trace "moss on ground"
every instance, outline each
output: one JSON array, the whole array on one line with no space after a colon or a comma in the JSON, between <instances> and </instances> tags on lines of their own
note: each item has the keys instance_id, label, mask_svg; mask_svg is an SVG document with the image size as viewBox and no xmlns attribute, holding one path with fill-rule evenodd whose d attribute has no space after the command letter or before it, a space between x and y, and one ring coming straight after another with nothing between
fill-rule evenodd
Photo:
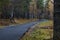
<instances>
[{"instance_id":1,"label":"moss on ground","mask_svg":"<svg viewBox=\"0 0 60 40\"><path fill-rule=\"evenodd\" d=\"M48 20L50 21L41 22L38 26L42 27L49 26L53 26L53 21L52 20Z\"/></svg>"},{"instance_id":2,"label":"moss on ground","mask_svg":"<svg viewBox=\"0 0 60 40\"><path fill-rule=\"evenodd\" d=\"M20 39L23 40L47 40L53 38L53 29L42 29L39 27L51 26L53 27L53 21L50 20L46 22L42 22L32 30L29 34L30 35L27 35L28 33L22 38Z\"/></svg>"},{"instance_id":3,"label":"moss on ground","mask_svg":"<svg viewBox=\"0 0 60 40\"><path fill-rule=\"evenodd\" d=\"M36 29L36 30L31 32L30 35L26 35L21 39L24 40L44 40L45 39L46 40L51 38L51 36L52 32L50 35L50 31L53 31L50 29L51 30L45 29Z\"/></svg>"}]
</instances>

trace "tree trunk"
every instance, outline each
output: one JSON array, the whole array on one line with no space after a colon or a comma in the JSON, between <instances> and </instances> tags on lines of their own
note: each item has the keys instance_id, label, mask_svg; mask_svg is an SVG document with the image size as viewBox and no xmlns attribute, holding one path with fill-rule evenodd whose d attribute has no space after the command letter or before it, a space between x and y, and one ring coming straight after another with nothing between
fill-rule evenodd
<instances>
[{"instance_id":1,"label":"tree trunk","mask_svg":"<svg viewBox=\"0 0 60 40\"><path fill-rule=\"evenodd\" d=\"M12 10L10 14L10 19L11 23L15 23L14 18L14 7L12 7Z\"/></svg>"}]
</instances>

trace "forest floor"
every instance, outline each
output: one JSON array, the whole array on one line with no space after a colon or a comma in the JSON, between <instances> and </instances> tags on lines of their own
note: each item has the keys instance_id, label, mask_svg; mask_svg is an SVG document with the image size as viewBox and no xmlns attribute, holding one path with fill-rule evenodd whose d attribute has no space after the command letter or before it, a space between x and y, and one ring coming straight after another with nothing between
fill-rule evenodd
<instances>
[{"instance_id":1,"label":"forest floor","mask_svg":"<svg viewBox=\"0 0 60 40\"><path fill-rule=\"evenodd\" d=\"M53 40L53 21L51 20L49 20L45 22L41 22L32 29L31 29L27 32L26 33L20 40Z\"/></svg>"},{"instance_id":2,"label":"forest floor","mask_svg":"<svg viewBox=\"0 0 60 40\"><path fill-rule=\"evenodd\" d=\"M38 19L15 19L15 22L19 24L28 23L26 22L36 21Z\"/></svg>"},{"instance_id":3,"label":"forest floor","mask_svg":"<svg viewBox=\"0 0 60 40\"><path fill-rule=\"evenodd\" d=\"M11 23L10 19L0 19L0 28L4 28L4 26L14 25L18 24L22 24L33 21L34 21L38 19L14 19L15 23Z\"/></svg>"}]
</instances>

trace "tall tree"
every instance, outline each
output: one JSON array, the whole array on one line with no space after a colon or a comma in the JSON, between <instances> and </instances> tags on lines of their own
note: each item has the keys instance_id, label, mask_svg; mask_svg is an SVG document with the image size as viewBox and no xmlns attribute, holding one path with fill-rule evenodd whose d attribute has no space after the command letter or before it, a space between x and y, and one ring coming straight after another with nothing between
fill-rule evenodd
<instances>
[{"instance_id":1,"label":"tall tree","mask_svg":"<svg viewBox=\"0 0 60 40\"><path fill-rule=\"evenodd\" d=\"M21 3L23 15L25 15L25 18L29 18L29 2L32 0L23 0Z\"/></svg>"},{"instance_id":2,"label":"tall tree","mask_svg":"<svg viewBox=\"0 0 60 40\"><path fill-rule=\"evenodd\" d=\"M38 0L37 3L37 4L38 16L39 20L41 18L43 18L44 14L43 12L44 8L44 0Z\"/></svg>"},{"instance_id":3,"label":"tall tree","mask_svg":"<svg viewBox=\"0 0 60 40\"><path fill-rule=\"evenodd\" d=\"M37 8L42 10L44 6L44 2L43 1L45 0L38 0L37 3Z\"/></svg>"},{"instance_id":4,"label":"tall tree","mask_svg":"<svg viewBox=\"0 0 60 40\"><path fill-rule=\"evenodd\" d=\"M0 0L0 11L1 13L2 11L3 17L7 17L5 16L8 15L7 11L8 13L8 8L9 0Z\"/></svg>"},{"instance_id":5,"label":"tall tree","mask_svg":"<svg viewBox=\"0 0 60 40\"><path fill-rule=\"evenodd\" d=\"M25 18L29 18L29 2L32 0L18 0L16 1L18 2L14 1L14 5L16 6L13 7L17 7L13 9L15 9L15 14L17 14L19 18L20 17Z\"/></svg>"}]
</instances>

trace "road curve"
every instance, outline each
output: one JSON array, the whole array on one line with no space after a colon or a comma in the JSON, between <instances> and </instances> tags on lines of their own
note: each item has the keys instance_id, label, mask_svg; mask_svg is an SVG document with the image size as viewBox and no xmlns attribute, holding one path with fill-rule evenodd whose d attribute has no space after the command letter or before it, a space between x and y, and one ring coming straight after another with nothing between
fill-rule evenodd
<instances>
[{"instance_id":1,"label":"road curve","mask_svg":"<svg viewBox=\"0 0 60 40\"><path fill-rule=\"evenodd\" d=\"M43 22L41 20L39 21L30 22L25 24L20 25L20 24L13 26L7 27L0 30L0 40L18 40L29 28L40 22ZM43 19L43 21L44 21L44 20Z\"/></svg>"}]
</instances>

